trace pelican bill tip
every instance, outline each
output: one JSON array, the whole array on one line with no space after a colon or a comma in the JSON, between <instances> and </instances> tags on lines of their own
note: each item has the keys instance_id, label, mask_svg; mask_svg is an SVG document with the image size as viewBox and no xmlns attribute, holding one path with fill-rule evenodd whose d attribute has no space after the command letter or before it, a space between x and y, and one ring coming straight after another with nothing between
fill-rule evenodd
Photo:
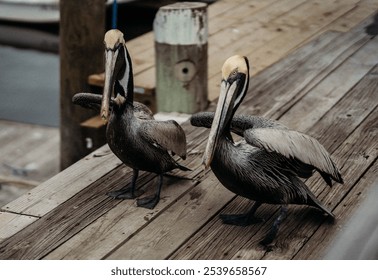
<instances>
[{"instance_id":1,"label":"pelican bill tip","mask_svg":"<svg viewBox=\"0 0 378 280\"><path fill-rule=\"evenodd\" d=\"M210 166L210 162L208 161L203 160L202 163L202 165L204 169L204 171L208 170Z\"/></svg>"},{"instance_id":2,"label":"pelican bill tip","mask_svg":"<svg viewBox=\"0 0 378 280\"><path fill-rule=\"evenodd\" d=\"M101 117L102 120L104 124L106 124L108 120L107 114L104 112L102 112Z\"/></svg>"}]
</instances>

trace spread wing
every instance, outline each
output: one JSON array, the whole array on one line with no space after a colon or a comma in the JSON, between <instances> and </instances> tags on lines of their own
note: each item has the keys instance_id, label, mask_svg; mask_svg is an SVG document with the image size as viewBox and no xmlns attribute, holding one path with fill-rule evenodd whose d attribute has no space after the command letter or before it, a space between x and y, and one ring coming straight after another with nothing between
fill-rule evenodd
<instances>
[{"instance_id":1,"label":"spread wing","mask_svg":"<svg viewBox=\"0 0 378 280\"><path fill-rule=\"evenodd\" d=\"M269 119L258 116L244 115L235 115L231 122L231 131L239 136L243 136L245 130L253 128L269 128L286 129L288 128L274 120ZM193 126L209 128L211 127L214 117L214 112L201 112L192 115L190 121Z\"/></svg>"},{"instance_id":2,"label":"spread wing","mask_svg":"<svg viewBox=\"0 0 378 280\"><path fill-rule=\"evenodd\" d=\"M186 158L186 138L185 133L182 128L177 122L173 120L165 121L158 121L152 120L150 121L141 122L140 133L141 137L145 138L149 142L165 150L170 151L184 159Z\"/></svg>"},{"instance_id":3,"label":"spread wing","mask_svg":"<svg viewBox=\"0 0 378 280\"><path fill-rule=\"evenodd\" d=\"M100 112L102 100L102 95L90 93L78 93L73 96L72 101L75 104L88 109L92 109L98 112ZM138 119L143 120L150 120L154 119L153 114L149 108L145 105L141 103L137 102L133 102L134 108L134 114ZM111 109L113 107L115 102L113 97L112 97L109 104Z\"/></svg>"},{"instance_id":4,"label":"spread wing","mask_svg":"<svg viewBox=\"0 0 378 280\"><path fill-rule=\"evenodd\" d=\"M319 171L323 178L330 184L330 179L327 180L328 175L336 181L342 183L343 181L339 172L326 149L314 138L305 134L295 131L286 129L286 130L271 128L259 128L257 129L249 129L244 132L244 139L251 145L264 149L269 152L275 152L280 154L289 159L295 159L312 166Z\"/></svg>"}]
</instances>

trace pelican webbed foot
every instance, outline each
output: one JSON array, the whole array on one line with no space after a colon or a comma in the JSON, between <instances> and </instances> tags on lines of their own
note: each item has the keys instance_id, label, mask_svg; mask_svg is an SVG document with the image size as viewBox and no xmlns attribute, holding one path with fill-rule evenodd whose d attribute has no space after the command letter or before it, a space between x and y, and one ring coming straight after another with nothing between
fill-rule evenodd
<instances>
[{"instance_id":1,"label":"pelican webbed foot","mask_svg":"<svg viewBox=\"0 0 378 280\"><path fill-rule=\"evenodd\" d=\"M158 203L160 199L160 196L154 195L150 196L149 196L139 199L137 199L137 206L139 207L143 207L149 209L153 209Z\"/></svg>"},{"instance_id":2,"label":"pelican webbed foot","mask_svg":"<svg viewBox=\"0 0 378 280\"><path fill-rule=\"evenodd\" d=\"M256 217L254 215L257 209L263 203L257 202L256 201L250 210L250 211L244 214L221 214L220 217L223 223L228 224L242 226L247 226L253 224L259 223L264 221L264 219Z\"/></svg>"},{"instance_id":3,"label":"pelican webbed foot","mask_svg":"<svg viewBox=\"0 0 378 280\"><path fill-rule=\"evenodd\" d=\"M160 174L159 177L159 181L156 192L155 194L151 196L147 196L143 198L137 200L137 206L146 208L151 209L152 209L157 205L160 200L160 194L163 182L163 174Z\"/></svg>"}]
</instances>

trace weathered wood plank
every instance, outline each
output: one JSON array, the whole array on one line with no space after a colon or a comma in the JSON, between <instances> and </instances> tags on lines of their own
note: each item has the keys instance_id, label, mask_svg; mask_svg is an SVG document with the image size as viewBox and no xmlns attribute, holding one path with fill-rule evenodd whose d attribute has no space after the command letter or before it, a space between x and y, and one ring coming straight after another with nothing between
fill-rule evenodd
<instances>
[{"instance_id":1,"label":"weathered wood plank","mask_svg":"<svg viewBox=\"0 0 378 280\"><path fill-rule=\"evenodd\" d=\"M0 242L22 230L22 229L38 219L38 218L34 217L4 212L0 212L0 228L2 229L0 232Z\"/></svg>"},{"instance_id":2,"label":"weathered wood plank","mask_svg":"<svg viewBox=\"0 0 378 280\"><path fill-rule=\"evenodd\" d=\"M132 244L135 236L163 213L165 213L176 200L184 194L193 188L196 183L189 180L182 180L179 185L176 178L165 178L165 187L163 188L161 200L157 206L152 210L137 207L133 201L124 201L108 211L102 216L72 237L45 257L47 259L101 259L105 258L114 251L126 244ZM133 254L132 250L130 251L126 245L126 250ZM175 185L170 187L171 183Z\"/></svg>"},{"instance_id":3,"label":"weathered wood plank","mask_svg":"<svg viewBox=\"0 0 378 280\"><path fill-rule=\"evenodd\" d=\"M347 32L356 25L363 21L363 20L367 18L371 18L376 12L378 8L378 0L360 0L355 6L354 8L345 14L334 22L329 25L328 30L334 30L343 32Z\"/></svg>"},{"instance_id":4,"label":"weathered wood plank","mask_svg":"<svg viewBox=\"0 0 378 280\"><path fill-rule=\"evenodd\" d=\"M109 176L104 176L91 184L87 182L82 190L76 192L72 198L67 200L36 221L14 235L0 243L0 259L40 259L97 219L106 213L115 206L123 201L115 200L105 195L107 192L117 188L123 187L125 183L130 180L131 175L130 169L120 166L110 172ZM150 174L142 173L138 182L138 186L143 186L145 182L151 180Z\"/></svg>"},{"instance_id":5,"label":"weathered wood plank","mask_svg":"<svg viewBox=\"0 0 378 280\"><path fill-rule=\"evenodd\" d=\"M239 53L248 56L253 66L253 74L257 73L276 62L287 54L300 46L320 30L325 28L329 24L354 7L356 0L345 2L341 5L335 1L329 1L320 5L318 1L308 1L289 10L282 16L278 16L266 21L265 20L259 21L266 25L265 34L260 34L255 38L249 38L248 36L255 36L255 31L240 37L238 41L233 43L230 48L222 49L223 60L234 53ZM211 85L215 84L213 78L219 74L222 61L217 62L220 56L213 58L209 56L216 68L209 70L209 99L212 100L218 97L216 87ZM209 40L210 47L212 40L212 36ZM245 44L238 45L241 40ZM281 1L283 6L285 1ZM257 44L262 40L262 44ZM253 41L253 45L248 44Z\"/></svg>"},{"instance_id":6,"label":"weathered wood plank","mask_svg":"<svg viewBox=\"0 0 378 280\"><path fill-rule=\"evenodd\" d=\"M8 177L12 176L16 179L18 178L35 181L44 181L59 172L59 131L55 128L41 127L37 125L22 124L4 121L0 121L0 174ZM20 169L24 170L25 174L17 174L22 173Z\"/></svg>"},{"instance_id":7,"label":"weathered wood plank","mask_svg":"<svg viewBox=\"0 0 378 280\"><path fill-rule=\"evenodd\" d=\"M266 46L266 42L270 41L280 35L281 31L276 28L268 28L268 24L275 19L280 17L300 5L306 2L302 0L300 1L276 1L271 4L264 7L258 13L254 14L255 10L254 5L246 5L240 6L234 15L227 14L226 17L232 17L234 21L217 32L209 38L209 60L212 62L209 65L209 78L219 74L223 62L230 56L236 53L245 54L249 53L261 46Z\"/></svg>"},{"instance_id":8,"label":"weathered wood plank","mask_svg":"<svg viewBox=\"0 0 378 280\"><path fill-rule=\"evenodd\" d=\"M307 253L305 257L299 256L299 258L316 259L314 258L331 259L357 259L361 260L370 259L377 259L377 246L376 239L378 235L373 234L377 232L376 227L378 226L376 206L375 200L378 195L377 179L376 175L378 171L378 166L376 162L361 179L344 200L344 203L340 204L334 211L336 213L350 214L342 228L337 227L336 231L317 231L313 237L321 241L327 235L331 236L332 242L324 249L325 253L320 256L317 255L318 252L310 247L307 247L311 241L306 244L307 246L300 251ZM353 213L347 213L353 209ZM328 244L325 242L321 244Z\"/></svg>"},{"instance_id":9,"label":"weathered wood plank","mask_svg":"<svg viewBox=\"0 0 378 280\"><path fill-rule=\"evenodd\" d=\"M241 113L250 114L267 115L275 119L279 118L301 98L328 75L343 63L346 59L369 41L372 37L362 32L364 24L361 24L350 32L346 34L334 33L327 33L321 36L316 40L296 51L291 54L281 62L271 66L262 73L251 80L250 89L253 93L246 96L246 102L253 99L253 107L239 110ZM269 103L264 103L267 97L274 101L273 106ZM261 104L266 104L263 108ZM270 82L266 83L267 78Z\"/></svg>"},{"instance_id":10,"label":"weathered wood plank","mask_svg":"<svg viewBox=\"0 0 378 280\"><path fill-rule=\"evenodd\" d=\"M37 125L23 124L1 120L0 123L0 184L2 189L0 191L0 207L1 207L22 195L33 187L48 179L59 172L59 130L55 128L43 127Z\"/></svg>"},{"instance_id":11,"label":"weathered wood plank","mask_svg":"<svg viewBox=\"0 0 378 280\"><path fill-rule=\"evenodd\" d=\"M363 183L364 189L359 188L360 179L366 171L370 174L371 166L377 158L378 154L378 145L373 140L377 138L378 132L376 125L378 118L377 112L372 112L368 117L343 143L334 155L338 160L343 170L348 170L348 172L343 171L345 183L341 188L337 187L330 190L326 190L321 193L322 200L326 204L328 208L336 208L333 211L337 218L336 224L324 222L320 227L310 231L309 228L313 226L310 221L311 212L307 211L303 212L303 215L294 217L295 221L288 221L291 225L291 231L285 232L276 242L287 243L283 250L272 251L266 254L264 258L271 259L283 259L294 258L301 259L318 258L322 256L330 243L335 232L342 227L356 208L361 199L359 194L365 195L372 186L367 184L374 179L370 178ZM316 187L322 182L316 182ZM354 199L353 203L349 200Z\"/></svg>"},{"instance_id":12,"label":"weathered wood plank","mask_svg":"<svg viewBox=\"0 0 378 280\"><path fill-rule=\"evenodd\" d=\"M323 29L318 32L323 32L326 30L332 30L342 32L347 32L349 31L364 20L371 17L375 13L378 8L378 1L374 0L361 0L355 4L353 8L328 25ZM315 36L319 35L320 34L315 34ZM310 38L310 40L312 39L314 38Z\"/></svg>"},{"instance_id":13,"label":"weathered wood plank","mask_svg":"<svg viewBox=\"0 0 378 280\"><path fill-rule=\"evenodd\" d=\"M118 213L107 221L113 222L119 220L118 215L120 211L125 211L123 204L117 210L111 211L117 204L121 204L120 200L111 202L111 199L104 194L113 189L120 188L131 181L131 170L123 166L117 161L116 167L110 164L115 161L114 156L103 147L104 151L97 151L104 156L108 156L113 159L102 158L101 164L89 166L87 162L82 164L80 174L81 179L77 178L78 174L62 180L66 184L70 184L69 192L61 186L50 194L47 186L41 187L41 191L35 194L41 196L36 199L36 203L31 204L30 209L19 200L24 201L29 197L17 200L16 207L20 204L26 208L23 212L36 212L42 217L41 208L45 207L42 218L0 245L0 258L25 259L37 259L45 256L76 234L81 231L99 218L99 223L94 223L89 229L103 223L110 216L101 217L107 213ZM129 227L129 236L134 234L151 219L171 203L174 202L197 182L186 180L181 184L170 190L167 178L163 188L161 202L153 211L142 208L136 208L133 201L126 201L131 209L128 213L126 209L124 218L128 220L131 216L135 214L135 227ZM156 183L154 174L142 173L137 182L137 186L147 190L145 195L152 194ZM111 170L109 174L100 171L103 163L106 167L105 172ZM110 239L110 241L117 241L121 242L124 240ZM114 243L114 248L120 245L120 243ZM5 209L15 209L7 205ZM44 203L38 207L33 206ZM87 252L89 257L91 253ZM72 174L72 170L68 174ZM80 181L79 185L76 181Z\"/></svg>"},{"instance_id":14,"label":"weathered wood plank","mask_svg":"<svg viewBox=\"0 0 378 280\"><path fill-rule=\"evenodd\" d=\"M322 115L326 112L343 97L345 92L346 92L356 84L378 63L378 58L375 51L378 49L378 38L374 38L351 56L343 63L313 88L311 90L311 94L306 95L297 103L284 115L280 119L280 121L289 125L293 129L301 131L305 131L312 126L318 118L318 115ZM282 114L282 109L277 112ZM302 119L305 114L306 120ZM284 111L287 106L283 106Z\"/></svg>"},{"instance_id":15,"label":"weathered wood plank","mask_svg":"<svg viewBox=\"0 0 378 280\"><path fill-rule=\"evenodd\" d=\"M222 208L224 203L227 203L234 195L222 186L212 173L211 175L203 181L191 191L187 193L171 207L164 212L152 222L106 258L108 259L164 259L170 256L185 240L202 227L202 225Z\"/></svg>"},{"instance_id":16,"label":"weathered wood plank","mask_svg":"<svg viewBox=\"0 0 378 280\"><path fill-rule=\"evenodd\" d=\"M217 18L222 14L226 13L238 6L245 4L247 2L252 2L249 0L237 0L235 1L223 0L221 1L216 1L216 2L209 5L209 18Z\"/></svg>"},{"instance_id":17,"label":"weathered wood plank","mask_svg":"<svg viewBox=\"0 0 378 280\"><path fill-rule=\"evenodd\" d=\"M107 145L106 145L55 176L49 180L43 183L26 194L1 208L6 211L40 217L44 215L58 206L76 194L76 193L85 188L91 183L97 180L110 171L121 164L121 163L110 151Z\"/></svg>"}]
</instances>

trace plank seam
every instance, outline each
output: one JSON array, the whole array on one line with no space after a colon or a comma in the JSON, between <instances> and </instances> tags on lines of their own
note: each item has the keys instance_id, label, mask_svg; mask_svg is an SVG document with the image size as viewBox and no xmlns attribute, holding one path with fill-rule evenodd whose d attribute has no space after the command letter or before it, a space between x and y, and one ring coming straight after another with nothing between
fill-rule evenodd
<instances>
[{"instance_id":1,"label":"plank seam","mask_svg":"<svg viewBox=\"0 0 378 280\"><path fill-rule=\"evenodd\" d=\"M375 158L375 159L361 174L355 182L350 188L342 197L339 201L332 209L332 211L334 211L354 189L355 187L366 174L367 173L369 172L370 168L375 165L378 159L378 158ZM291 259L295 259L298 254L302 251L307 243L308 242L304 242L303 244L291 258ZM307 240L310 240L313 235L315 235L318 230L323 224L324 223L320 223L316 230L309 236ZM355 206L350 216L352 216L355 211L360 207L360 205L356 207ZM320 254L325 252L318 252L318 257ZM330 242L332 241L327 241Z\"/></svg>"},{"instance_id":2,"label":"plank seam","mask_svg":"<svg viewBox=\"0 0 378 280\"><path fill-rule=\"evenodd\" d=\"M168 209L170 208L178 201L188 193L194 189L200 182L196 180L191 180L194 184L190 187L162 209L155 215L144 224L131 234L125 239L116 246L113 248L111 250L101 257L102 260L106 259L109 257L125 244L128 242L136 235L145 228L152 222L161 215Z\"/></svg>"},{"instance_id":3,"label":"plank seam","mask_svg":"<svg viewBox=\"0 0 378 280\"><path fill-rule=\"evenodd\" d=\"M15 211L6 210L4 209L0 209L0 213L7 213L14 214L22 216L30 217L40 219L41 217L42 216L38 216L29 214L20 213Z\"/></svg>"},{"instance_id":4,"label":"plank seam","mask_svg":"<svg viewBox=\"0 0 378 280\"><path fill-rule=\"evenodd\" d=\"M332 62L336 62L340 57L344 56L346 52L356 44L366 41L360 46L350 55L346 57L338 63L336 67L331 62L322 72L330 70L327 74L318 81L312 85L310 84L319 77L319 75L315 76L304 88L305 92L301 97L290 105L286 110L282 111L277 118L278 121L282 117L289 111L297 104L310 92L315 88L325 79L340 68L349 58L360 50L371 41L374 37L368 38L370 39L363 38L358 41L343 52L338 55ZM363 75L348 91L348 92L354 89L364 77ZM328 109L318 121L319 121L339 102L337 102L330 108ZM291 100L290 100L280 107L284 107L287 104L289 104ZM374 66L366 73L369 74L374 67ZM345 97L349 93L346 93L339 101ZM308 88L309 83L311 86ZM326 47L329 45L325 46Z\"/></svg>"}]
</instances>

